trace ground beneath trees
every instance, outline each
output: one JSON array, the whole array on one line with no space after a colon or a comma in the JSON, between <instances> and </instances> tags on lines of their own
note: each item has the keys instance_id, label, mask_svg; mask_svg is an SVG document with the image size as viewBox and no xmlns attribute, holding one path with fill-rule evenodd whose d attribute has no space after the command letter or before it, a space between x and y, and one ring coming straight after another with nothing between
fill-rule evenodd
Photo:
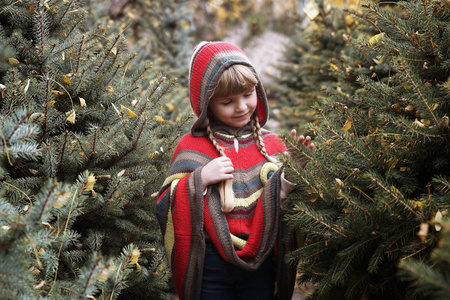
<instances>
[{"instance_id":1,"label":"ground beneath trees","mask_svg":"<svg viewBox=\"0 0 450 300\"><path fill-rule=\"evenodd\" d=\"M271 85L275 80L271 77L280 74L276 67L283 63L283 54L286 44L289 40L288 36L275 32L271 30L267 30L259 36L251 36L248 32L247 26L245 24L230 31L224 39L224 41L234 44L241 48L246 54L255 67L256 70L259 74L264 85Z\"/></svg>"}]
</instances>

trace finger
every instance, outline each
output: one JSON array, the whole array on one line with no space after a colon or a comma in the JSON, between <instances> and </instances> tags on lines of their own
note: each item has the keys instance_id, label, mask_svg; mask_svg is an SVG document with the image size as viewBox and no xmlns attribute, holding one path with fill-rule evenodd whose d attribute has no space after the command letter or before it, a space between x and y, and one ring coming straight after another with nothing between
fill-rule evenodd
<instances>
[{"instance_id":1,"label":"finger","mask_svg":"<svg viewBox=\"0 0 450 300\"><path fill-rule=\"evenodd\" d=\"M302 135L300 135L297 141L298 144L303 144L305 139L306 138Z\"/></svg>"},{"instance_id":2,"label":"finger","mask_svg":"<svg viewBox=\"0 0 450 300\"><path fill-rule=\"evenodd\" d=\"M311 141L311 137L310 136L306 136L303 142L303 145L307 147L308 147Z\"/></svg>"},{"instance_id":3,"label":"finger","mask_svg":"<svg viewBox=\"0 0 450 300\"><path fill-rule=\"evenodd\" d=\"M296 137L296 129L292 129L290 133L293 139L297 138Z\"/></svg>"},{"instance_id":4,"label":"finger","mask_svg":"<svg viewBox=\"0 0 450 300\"><path fill-rule=\"evenodd\" d=\"M314 143L312 143L309 145L309 149L312 150L313 150L314 146L315 147Z\"/></svg>"},{"instance_id":5,"label":"finger","mask_svg":"<svg viewBox=\"0 0 450 300\"><path fill-rule=\"evenodd\" d=\"M224 168L224 172L227 174L233 173L234 169L232 166L227 166L229 167Z\"/></svg>"},{"instance_id":6,"label":"finger","mask_svg":"<svg viewBox=\"0 0 450 300\"><path fill-rule=\"evenodd\" d=\"M226 180L233 179L233 174L223 174L223 176L221 176L221 180Z\"/></svg>"}]
</instances>

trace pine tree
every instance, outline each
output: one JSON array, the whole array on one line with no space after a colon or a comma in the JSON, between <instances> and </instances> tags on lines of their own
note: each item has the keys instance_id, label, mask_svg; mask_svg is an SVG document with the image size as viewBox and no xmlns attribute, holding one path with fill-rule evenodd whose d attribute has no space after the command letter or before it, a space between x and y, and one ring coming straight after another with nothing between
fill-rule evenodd
<instances>
[{"instance_id":1,"label":"pine tree","mask_svg":"<svg viewBox=\"0 0 450 300\"><path fill-rule=\"evenodd\" d=\"M285 141L289 146L292 159L306 155L310 160L305 169L301 169L288 156L285 161L287 178L298 182L298 188L290 197L290 213L287 218L292 226L303 233L305 244L291 254L289 259L299 262L300 282L317 282L317 287L310 299L431 299L439 293L448 297L448 269L438 263L442 257L448 257L448 248L437 245L448 240L448 232L442 233L450 202L450 130L448 118L450 111L450 47L450 4L446 1L417 0L408 2L398 2L396 6L390 8L370 3L365 4L362 12L354 11L350 14L368 26L367 33L374 29L378 31L374 37L357 39L346 36L351 52L345 55L335 71L338 84L352 88L337 90L329 89L323 103L317 104L316 109L320 117L318 123L310 125L310 130L314 132L316 149L311 153L298 146L285 134ZM414 269L424 268L447 286L435 285L432 292L426 282L431 277L414 275Z\"/></svg>"},{"instance_id":2,"label":"pine tree","mask_svg":"<svg viewBox=\"0 0 450 300\"><path fill-rule=\"evenodd\" d=\"M450 278L450 224L448 220L445 221L439 221L439 224L436 223L437 229L442 229L442 234L438 243L431 253L431 257L429 262L425 263L409 258L402 261L399 265L400 268L399 273L400 278L406 281L411 282L416 286L408 297L413 299L414 295L411 293L419 292L423 295L427 295L427 299L448 299L450 294L450 287L448 278Z\"/></svg>"},{"instance_id":3,"label":"pine tree","mask_svg":"<svg viewBox=\"0 0 450 300\"><path fill-rule=\"evenodd\" d=\"M286 48L283 63L278 67L279 75L274 78L276 82L271 89L272 94L277 100L272 106L274 113L273 118L277 120L282 128L300 128L305 131L308 123L316 121L316 112L313 108L314 103L320 102L324 95L320 92L327 87L336 90L349 89L341 83L333 72L342 62L341 58L347 49L345 45L344 37L354 34L364 34L357 29L361 26L352 16L343 14L342 9L333 7L326 9L322 5L317 7L317 15L305 25L298 24Z\"/></svg>"},{"instance_id":4,"label":"pine tree","mask_svg":"<svg viewBox=\"0 0 450 300\"><path fill-rule=\"evenodd\" d=\"M88 23L91 28L101 24L111 24L110 34L127 33L128 48L137 54L137 61L151 61L154 69L166 74L172 78L177 78L178 83L171 94L171 99L167 101L165 111L161 112L161 116L168 120L175 121L182 119L185 114L185 104L188 98L187 77L190 59L194 45L193 37L196 28L193 21L194 12L191 1L182 0L176 1L167 1L159 0L155 1L135 0L115 0L110 2L98 1L89 2L89 8L93 12L89 17Z\"/></svg>"},{"instance_id":5,"label":"pine tree","mask_svg":"<svg viewBox=\"0 0 450 300\"><path fill-rule=\"evenodd\" d=\"M173 147L178 139L177 131L187 119L172 125L161 117L167 96L175 85L175 81L152 70L150 63L136 60L136 54L128 50L125 37L121 33L111 38L106 27L99 26L96 30L85 30L84 21L87 13L81 1L13 1L1 0L0 11L0 85L0 130L2 139L0 173L0 298L11 299L41 298L56 299L74 298L117 299L169 298L171 291L170 276L160 241L160 234L154 212L155 195L159 188Z\"/></svg>"}]
</instances>

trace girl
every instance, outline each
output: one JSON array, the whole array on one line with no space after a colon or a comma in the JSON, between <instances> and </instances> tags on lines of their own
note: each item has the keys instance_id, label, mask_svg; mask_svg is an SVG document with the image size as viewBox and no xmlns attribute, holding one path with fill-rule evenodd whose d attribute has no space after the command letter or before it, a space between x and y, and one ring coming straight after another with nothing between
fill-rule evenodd
<instances>
[{"instance_id":1,"label":"girl","mask_svg":"<svg viewBox=\"0 0 450 300\"><path fill-rule=\"evenodd\" d=\"M265 91L255 70L242 50L233 45L223 42L202 42L195 49L191 60L189 84L191 105L198 117L188 134L182 137L173 155L168 175L161 189L158 200L157 215L164 238L166 251L172 268L176 288L180 299L291 299L295 276L295 266L284 265L283 258L290 240L281 225L282 201L294 186L287 181L274 158L287 150L276 134L262 129L268 118L268 105ZM297 141L312 149L310 138L301 137ZM290 133L295 137L295 129Z\"/></svg>"}]
</instances>

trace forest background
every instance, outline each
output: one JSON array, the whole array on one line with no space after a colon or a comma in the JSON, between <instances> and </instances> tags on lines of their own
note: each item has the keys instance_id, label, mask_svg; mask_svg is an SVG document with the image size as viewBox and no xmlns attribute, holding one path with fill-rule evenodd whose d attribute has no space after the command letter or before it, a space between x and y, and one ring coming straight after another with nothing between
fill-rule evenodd
<instances>
[{"instance_id":1,"label":"forest background","mask_svg":"<svg viewBox=\"0 0 450 300\"><path fill-rule=\"evenodd\" d=\"M297 183L297 189L289 197L286 220L298 233L298 248L286 258L298 266L298 283L310 299L449 299L450 267L448 208L450 201L449 135L450 3L444 0L419 0L402 2L318 1L162 1L127 0L101 1L40 0L2 1L0 7L0 102L2 147L0 154L0 299L53 299L80 298L103 299L170 299L174 292L155 216L155 200L173 149L181 135L188 131L192 118L188 104L187 77L190 55L195 44L202 40L226 40L237 44L248 54L263 78L271 104L271 121L267 127L280 133L294 156L307 156L311 162L302 170L288 157L283 158L287 174ZM314 137L316 149L313 153L296 145L285 132L291 128Z\"/></svg>"}]
</instances>

